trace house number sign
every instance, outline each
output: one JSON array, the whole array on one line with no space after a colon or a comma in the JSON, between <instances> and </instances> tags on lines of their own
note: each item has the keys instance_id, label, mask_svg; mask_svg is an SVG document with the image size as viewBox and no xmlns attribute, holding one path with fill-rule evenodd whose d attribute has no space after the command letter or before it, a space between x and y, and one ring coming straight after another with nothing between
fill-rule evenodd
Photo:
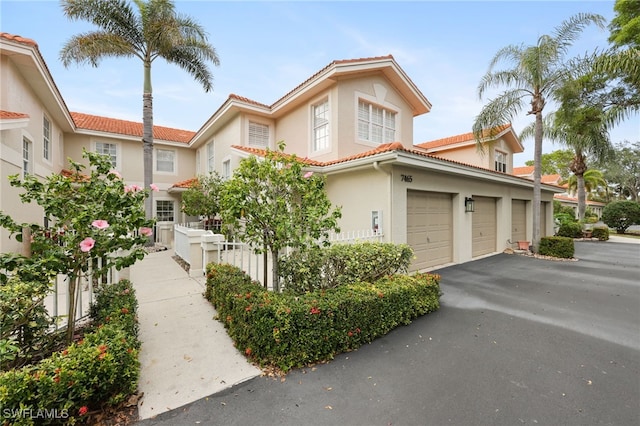
<instances>
[{"instance_id":1,"label":"house number sign","mask_svg":"<svg viewBox=\"0 0 640 426\"><path fill-rule=\"evenodd\" d=\"M413 178L412 179L412 175L409 175L401 174L401 181L404 182L412 182Z\"/></svg>"}]
</instances>

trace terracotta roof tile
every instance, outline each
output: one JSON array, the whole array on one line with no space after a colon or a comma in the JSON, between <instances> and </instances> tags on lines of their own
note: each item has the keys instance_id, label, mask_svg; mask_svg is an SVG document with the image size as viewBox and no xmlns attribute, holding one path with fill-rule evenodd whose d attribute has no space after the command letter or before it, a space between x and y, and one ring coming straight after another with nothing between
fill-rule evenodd
<instances>
[{"instance_id":1,"label":"terracotta roof tile","mask_svg":"<svg viewBox=\"0 0 640 426\"><path fill-rule=\"evenodd\" d=\"M426 142L415 145L418 147L426 149L431 149L455 144L464 142L473 141L475 137L473 132L469 132L467 133L461 134ZM493 129L494 133L499 133L511 127L511 124L504 124L506 125L499 126ZM490 134L490 130L483 130L483 137L488 137Z\"/></svg>"},{"instance_id":2,"label":"terracotta roof tile","mask_svg":"<svg viewBox=\"0 0 640 426\"><path fill-rule=\"evenodd\" d=\"M520 167L514 167L513 170L513 174L517 176L529 175L533 173L534 171L534 166L522 166Z\"/></svg>"},{"instance_id":3,"label":"terracotta roof tile","mask_svg":"<svg viewBox=\"0 0 640 426\"><path fill-rule=\"evenodd\" d=\"M110 118L74 112L70 113L77 127L82 129L107 132L132 136L142 137L143 133L143 123ZM187 143L193 138L196 132L159 126L154 126L154 138L167 141Z\"/></svg>"},{"instance_id":4,"label":"terracotta roof tile","mask_svg":"<svg viewBox=\"0 0 640 426\"><path fill-rule=\"evenodd\" d=\"M544 183L550 183L557 184L561 179L561 175L557 174L554 174L550 175L545 175L541 176L541 182Z\"/></svg>"},{"instance_id":5,"label":"terracotta roof tile","mask_svg":"<svg viewBox=\"0 0 640 426\"><path fill-rule=\"evenodd\" d=\"M194 185L198 180L199 179L195 177L190 179L189 179L178 182L174 184L171 188L183 188L187 189L193 187Z\"/></svg>"},{"instance_id":6,"label":"terracotta roof tile","mask_svg":"<svg viewBox=\"0 0 640 426\"><path fill-rule=\"evenodd\" d=\"M90 176L80 173L79 174L74 171L66 169L62 169L60 173L63 176L68 178L72 178L76 181L86 182L90 180Z\"/></svg>"},{"instance_id":7,"label":"terracotta roof tile","mask_svg":"<svg viewBox=\"0 0 640 426\"><path fill-rule=\"evenodd\" d=\"M561 201L578 202L577 198L568 196L563 194L554 194L554 199L560 200ZM605 203L590 200L586 200L586 204L589 205L604 206L607 204Z\"/></svg>"},{"instance_id":8,"label":"terracotta roof tile","mask_svg":"<svg viewBox=\"0 0 640 426\"><path fill-rule=\"evenodd\" d=\"M243 146L233 145L231 147L236 149L242 151L261 157L266 156L267 151L264 149ZM307 165L314 166L322 166L326 164L324 163L309 159L308 157L300 158L302 157L297 157L302 163ZM285 157L291 155L285 153Z\"/></svg>"},{"instance_id":9,"label":"terracotta roof tile","mask_svg":"<svg viewBox=\"0 0 640 426\"><path fill-rule=\"evenodd\" d=\"M245 97L234 94L230 94L229 97L231 99L235 99L244 102L256 105L262 107L266 108L270 108L270 106L253 100Z\"/></svg>"},{"instance_id":10,"label":"terracotta roof tile","mask_svg":"<svg viewBox=\"0 0 640 426\"><path fill-rule=\"evenodd\" d=\"M31 117L28 114L24 113L12 112L10 111L0 110L0 119L20 119L27 118Z\"/></svg>"},{"instance_id":11,"label":"terracotta roof tile","mask_svg":"<svg viewBox=\"0 0 640 426\"><path fill-rule=\"evenodd\" d=\"M0 34L0 38L3 38L9 40L14 41L31 46L32 47L38 47L37 43L34 40L17 35L10 34L5 32L1 32Z\"/></svg>"}]
</instances>

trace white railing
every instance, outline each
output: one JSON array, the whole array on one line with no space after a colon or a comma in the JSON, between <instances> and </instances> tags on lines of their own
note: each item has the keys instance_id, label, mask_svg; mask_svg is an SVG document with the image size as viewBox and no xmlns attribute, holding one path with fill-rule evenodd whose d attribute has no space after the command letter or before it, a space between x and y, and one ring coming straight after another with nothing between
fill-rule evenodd
<instances>
[{"instance_id":1,"label":"white railing","mask_svg":"<svg viewBox=\"0 0 640 426\"><path fill-rule=\"evenodd\" d=\"M365 229L364 230L348 231L337 233L332 233L329 239L331 243L340 243L349 244L363 242L382 242L384 235L381 230Z\"/></svg>"},{"instance_id":2,"label":"white railing","mask_svg":"<svg viewBox=\"0 0 640 426\"><path fill-rule=\"evenodd\" d=\"M255 253L248 244L236 241L225 241L223 235L215 234L208 232L200 234L199 239L193 238L189 240L187 236L187 228L182 225L180 230L176 225L176 249L175 253L190 264L190 275L196 276L205 274L206 265L211 262L220 263L228 263L241 269L254 280L263 283L264 279L265 264L264 255ZM329 240L332 244L350 244L364 242L382 242L384 236L381 231L367 230L332 233ZM271 287L272 255L268 253L266 262L268 287ZM196 244L201 252L201 260L194 257L194 248ZM183 257L178 250L178 240L183 240L184 247L180 249L188 258ZM185 247L189 244L190 248Z\"/></svg>"},{"instance_id":3,"label":"white railing","mask_svg":"<svg viewBox=\"0 0 640 426\"><path fill-rule=\"evenodd\" d=\"M76 304L76 315L74 321L78 322L84 319L88 316L91 303L93 303L95 294L94 291L96 285L101 284L108 285L117 282L121 279L129 279L128 268L118 271L115 267L111 268L101 275L91 276L93 270L97 270L103 267L103 259L97 259L97 264L88 264L88 271L80 280L80 286L76 290L77 295ZM45 298L44 303L49 315L55 319L55 329L65 328L68 323L68 319L67 315L69 306L73 302L70 298L68 290L69 284L69 276L60 274L53 280L51 293Z\"/></svg>"}]
</instances>

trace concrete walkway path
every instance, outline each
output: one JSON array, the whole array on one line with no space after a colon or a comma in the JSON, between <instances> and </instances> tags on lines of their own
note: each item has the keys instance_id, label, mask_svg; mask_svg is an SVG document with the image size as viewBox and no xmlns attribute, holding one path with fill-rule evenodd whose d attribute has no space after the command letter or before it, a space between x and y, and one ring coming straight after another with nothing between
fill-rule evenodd
<instances>
[{"instance_id":1,"label":"concrete walkway path","mask_svg":"<svg viewBox=\"0 0 640 426\"><path fill-rule=\"evenodd\" d=\"M141 371L138 390L145 393L139 404L139 416L141 420L151 418L260 375L261 371L250 363L237 351L222 324L214 319L215 309L202 295L205 288L205 278L192 278L172 259L173 249L150 254L131 268L130 278L135 287L139 306L138 313L142 346L140 353Z\"/></svg>"}]
</instances>

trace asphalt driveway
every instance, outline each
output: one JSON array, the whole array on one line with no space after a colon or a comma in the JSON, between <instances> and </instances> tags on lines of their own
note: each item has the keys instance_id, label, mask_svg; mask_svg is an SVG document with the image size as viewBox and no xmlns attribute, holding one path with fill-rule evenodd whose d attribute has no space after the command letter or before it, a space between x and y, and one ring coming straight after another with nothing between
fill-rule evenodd
<instances>
[{"instance_id":1,"label":"asphalt driveway","mask_svg":"<svg viewBox=\"0 0 640 426\"><path fill-rule=\"evenodd\" d=\"M560 262L504 254L438 270L442 277L441 285L443 293L441 310L420 318L353 352L337 356L332 362L291 372L282 380L259 377L181 408L139 423L143 425L464 425L636 425L640 423L640 245L593 241L576 243L576 261Z\"/></svg>"}]
</instances>

